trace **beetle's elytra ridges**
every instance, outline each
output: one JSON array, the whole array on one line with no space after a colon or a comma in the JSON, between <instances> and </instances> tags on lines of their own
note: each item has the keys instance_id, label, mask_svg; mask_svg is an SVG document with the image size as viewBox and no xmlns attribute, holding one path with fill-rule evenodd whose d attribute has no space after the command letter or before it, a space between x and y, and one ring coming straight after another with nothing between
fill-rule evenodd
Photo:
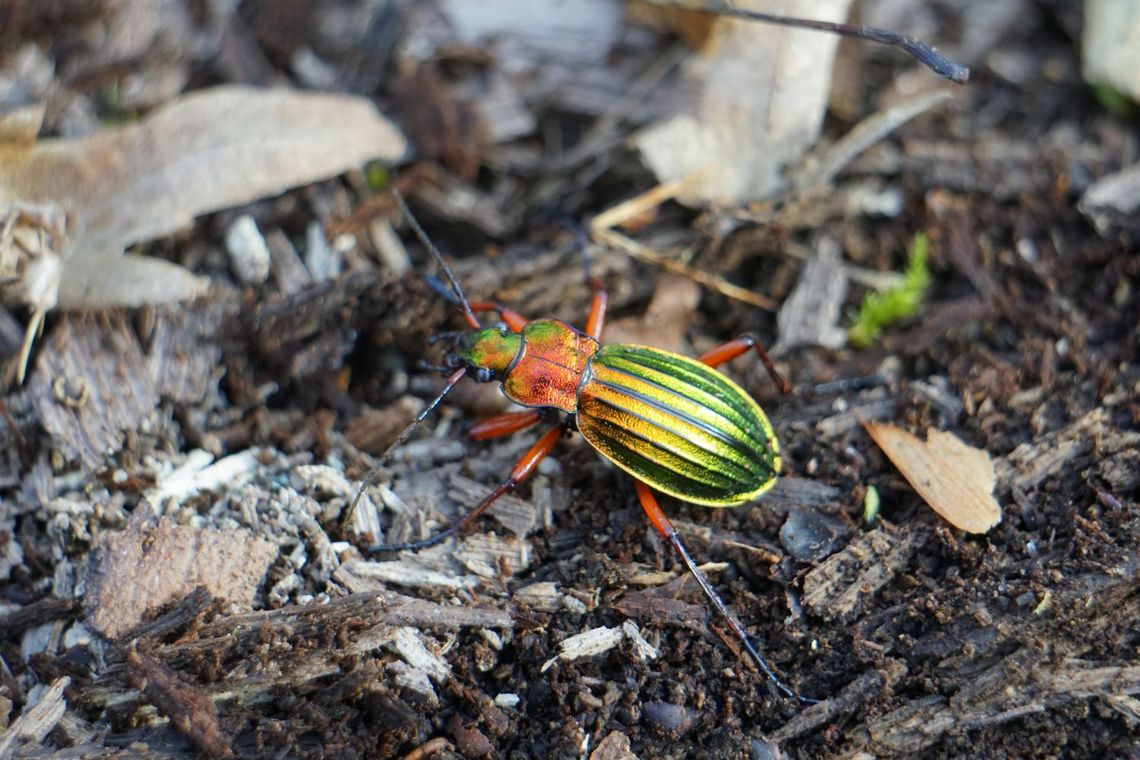
<instances>
[{"instance_id":1,"label":"beetle's elytra ridges","mask_svg":"<svg viewBox=\"0 0 1140 760\"><path fill-rule=\"evenodd\" d=\"M768 417L744 390L716 370L687 357L652 348L625 344L604 345L590 360L578 397L577 427L587 441L618 466L657 489L686 501L711 506L733 506L756 498L772 485L779 467L778 443Z\"/></svg>"}]
</instances>

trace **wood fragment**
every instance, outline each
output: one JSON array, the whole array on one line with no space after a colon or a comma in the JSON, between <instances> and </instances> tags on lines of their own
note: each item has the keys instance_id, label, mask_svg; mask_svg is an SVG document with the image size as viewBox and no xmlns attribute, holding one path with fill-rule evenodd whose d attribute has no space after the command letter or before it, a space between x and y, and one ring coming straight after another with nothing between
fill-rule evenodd
<instances>
[{"instance_id":1,"label":"wood fragment","mask_svg":"<svg viewBox=\"0 0 1140 760\"><path fill-rule=\"evenodd\" d=\"M513 593L512 600L533 610L541 612L556 612L561 609L566 595L559 591L556 582L536 582L520 588Z\"/></svg>"},{"instance_id":2,"label":"wood fragment","mask_svg":"<svg viewBox=\"0 0 1140 760\"><path fill-rule=\"evenodd\" d=\"M638 756L632 752L631 743L629 737L620 731L614 729L601 740L590 755L589 760L638 760Z\"/></svg>"},{"instance_id":3,"label":"wood fragment","mask_svg":"<svg viewBox=\"0 0 1140 760\"><path fill-rule=\"evenodd\" d=\"M842 265L840 245L834 238L823 236L817 241L812 253L801 270L795 289L780 307L777 317L778 344L782 349L818 345L827 348L839 348L846 344L846 332L838 324L847 290L847 277Z\"/></svg>"},{"instance_id":4,"label":"wood fragment","mask_svg":"<svg viewBox=\"0 0 1140 760\"><path fill-rule=\"evenodd\" d=\"M863 674L847 685L836 695L827 697L822 703L806 709L772 734L772 739L778 742L784 742L807 734L834 720L840 716L853 714L860 706L873 699L880 693L893 687L909 671L904 661L892 659L887 661L882 669L869 671Z\"/></svg>"},{"instance_id":5,"label":"wood fragment","mask_svg":"<svg viewBox=\"0 0 1140 760\"><path fill-rule=\"evenodd\" d=\"M93 551L87 577L84 604L92 627L110 639L122 636L143 622L146 615L189 594L199 586L205 587L213 596L247 608L252 604L254 592L277 553L277 545L244 531L197 530L175 524L167 518L156 519L146 505L136 508L125 531L104 534Z\"/></svg>"},{"instance_id":6,"label":"wood fragment","mask_svg":"<svg viewBox=\"0 0 1140 760\"><path fill-rule=\"evenodd\" d=\"M605 653L617 646L626 635L621 628L613 628L602 626L571 636L559 643L559 652L557 656L547 661L541 668L542 672L549 670L554 664L560 660L568 662Z\"/></svg>"},{"instance_id":7,"label":"wood fragment","mask_svg":"<svg viewBox=\"0 0 1140 760\"><path fill-rule=\"evenodd\" d=\"M33 748L40 746L46 737L55 727L63 717L67 706L63 696L65 689L71 684L71 677L64 676L53 681L49 687L33 690L30 696L29 705L0 735L0 757L7 758L19 745L26 744Z\"/></svg>"},{"instance_id":8,"label":"wood fragment","mask_svg":"<svg viewBox=\"0 0 1140 760\"><path fill-rule=\"evenodd\" d=\"M489 534L472 534L464 538L455 550L454 557L469 571L486 580L495 580L505 576L512 576L524 571L532 564L533 556L529 541L513 537L503 538Z\"/></svg>"},{"instance_id":9,"label":"wood fragment","mask_svg":"<svg viewBox=\"0 0 1140 760\"><path fill-rule=\"evenodd\" d=\"M149 653L134 649L127 656L128 679L132 686L142 692L151 704L170 719L174 728L191 740L201 753L208 757L233 757L230 740L220 727L217 709L206 692L184 681L172 670Z\"/></svg>"},{"instance_id":10,"label":"wood fragment","mask_svg":"<svg viewBox=\"0 0 1140 760\"><path fill-rule=\"evenodd\" d=\"M1056 475L1069 462L1086 457L1093 449L1095 439L1104 435L1109 428L1109 417L1106 408L1097 408L1063 429L1038 437L1034 440L1022 444L997 462L998 478L1003 482L1022 490L1032 489L1050 477Z\"/></svg>"},{"instance_id":11,"label":"wood fragment","mask_svg":"<svg viewBox=\"0 0 1140 760\"><path fill-rule=\"evenodd\" d=\"M362 578L369 578L408 587L436 587L456 590L476 588L480 581L475 575L459 575L429 569L411 559L401 560L391 561L358 561L351 563L350 571L355 575Z\"/></svg>"},{"instance_id":12,"label":"wood fragment","mask_svg":"<svg viewBox=\"0 0 1140 760\"><path fill-rule=\"evenodd\" d=\"M872 602L870 597L894 578L909 562L914 553L924 545L930 534L918 530L911 530L901 535L888 533L882 529L877 529L859 537L842 550L832 555L805 576L802 602L809 610L827 619L851 620L858 611Z\"/></svg>"},{"instance_id":13,"label":"wood fragment","mask_svg":"<svg viewBox=\"0 0 1140 760\"><path fill-rule=\"evenodd\" d=\"M68 317L60 320L39 352L27 390L40 420L56 447L67 459L92 469L102 464L107 453L118 451L125 431L134 430L158 403L159 396L137 339L124 314L111 313L96 317Z\"/></svg>"}]
</instances>

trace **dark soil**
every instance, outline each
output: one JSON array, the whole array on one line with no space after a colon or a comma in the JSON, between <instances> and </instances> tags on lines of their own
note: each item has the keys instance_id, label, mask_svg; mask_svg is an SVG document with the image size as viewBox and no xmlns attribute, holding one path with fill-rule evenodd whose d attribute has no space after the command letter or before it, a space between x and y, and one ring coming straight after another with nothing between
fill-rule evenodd
<instances>
[{"instance_id":1,"label":"dark soil","mask_svg":"<svg viewBox=\"0 0 1140 760\"><path fill-rule=\"evenodd\" d=\"M538 434L475 444L464 435L470 421L503 408L489 385L459 390L383 468L382 538L354 528L348 505L357 484L415 409L405 397L432 398L442 385L431 335L463 324L426 275L436 270L408 233L413 269L399 276L358 250L338 279L288 292L275 283L239 291L219 250L233 211L202 219L183 237L146 246L212 277L217 287L204 302L121 314L55 314L39 344L28 384L4 397L3 534L12 567L2 589L0 694L11 720L28 711L33 686L68 676L63 716L43 739L16 741L24 756L66 755L609 758L720 757L1138 757L1140 748L1140 278L1135 219L1096 229L1077 204L1091 183L1136 161L1136 123L1101 108L1079 76L1079 16L1062 4L1025 2L1020 20L970 62L976 75L949 106L917 119L857 160L823 196L769 209L692 211L669 203L638 237L660 249L692 244L692 266L782 302L798 281L804 251L825 234L837 238L848 262L877 271L899 271L916 232L930 237L934 285L920 312L867 350L786 349L777 359L796 391L782 397L757 362L741 359L724 369L768 410L784 451L784 477L761 502L723 511L664 501L691 551L788 685L823 702L809 707L780 696L748 662L641 515L631 481L573 436L507 506L523 517L481 518L473 532L498 541L400 559L399 566L479 581L463 587L372 574L368 543L427 535L499 483ZM583 323L590 297L566 219L582 222L655 183L620 142L566 172L513 168L503 147L482 144L462 87L490 65L478 51L455 50L409 98L393 81L392 47L329 48L318 23L329 10L314 2L244 2L222 46L254 57L183 61L192 87L227 81L281 81L301 47L323 55L344 88L375 97L385 113L399 110L422 158L396 180L473 299L498 299L525 314ZM179 527L251 531L279 549L249 613L193 586L114 641L93 633L83 600L92 548L129 524L156 544ZM860 419L888 421L919 434L944 429L995 459L1003 521L985 535L966 535L935 515L859 426ZM151 357L161 346L178 366L113 452L44 421L57 376L116 378L106 396L122 402L134 365L96 372L94 354L127 350ZM311 186L243 210L302 246L309 221L366 242L369 225L396 212L358 177ZM146 523L146 493L194 448L222 457L255 453L253 472L167 508L168 523ZM89 97L114 70L78 59L82 31L106 4L85 2L83 19L24 11L25 36L52 50L63 88ZM643 315L672 274L596 247L593 266L611 290L610 321L635 330L663 330ZM704 288L680 335L694 355L741 333L775 336L775 315ZM828 122L831 140L888 100L903 60L855 45L857 112ZM642 660L629 637L602 654L570 661L555 659L568 636L633 621L658 656ZM540 154L552 133L571 144L594 119L558 99L529 105L547 126L518 143ZM900 190L903 210L890 217L848 213L836 199L867 182ZM451 670L418 686L402 630ZM438 198L471 188L494 218L461 219ZM952 29L969 28L949 1L932 5ZM864 520L864 497L873 486L883 503L873 523ZM154 51L122 66L145 73ZM852 313L866 290L853 285L846 307ZM789 524L816 539L794 543ZM340 472L349 489L325 485Z\"/></svg>"}]
</instances>

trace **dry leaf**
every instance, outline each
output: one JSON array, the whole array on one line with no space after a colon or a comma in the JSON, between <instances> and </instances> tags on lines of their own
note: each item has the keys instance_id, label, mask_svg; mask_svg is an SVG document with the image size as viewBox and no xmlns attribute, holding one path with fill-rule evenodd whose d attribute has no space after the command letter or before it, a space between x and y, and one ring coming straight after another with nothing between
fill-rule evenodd
<instances>
[{"instance_id":1,"label":"dry leaf","mask_svg":"<svg viewBox=\"0 0 1140 760\"><path fill-rule=\"evenodd\" d=\"M870 422L863 425L875 442L900 471L910 484L934 510L954 526L971 533L984 533L1001 521L1001 508L992 495L995 483L994 466L987 452L967 445L949 432L930 430L926 443L906 431L889 424Z\"/></svg>"},{"instance_id":2,"label":"dry leaf","mask_svg":"<svg viewBox=\"0 0 1140 760\"><path fill-rule=\"evenodd\" d=\"M41 245L19 269L25 275L6 285L5 301L27 306L34 312L17 373L21 381L28 349L45 313L54 308L94 308L164 303L193 298L204 293L209 282L172 263L122 254L128 245L169 234L191 223L195 216L280 193L290 188L334 176L374 158L395 160L403 156L407 144L397 129L376 112L369 100L349 96L230 86L194 92L150 115L138 124L103 131L87 138L31 141L29 125L40 111L0 123L0 210L14 220L23 208L50 207L61 209L69 221L68 237L51 235L52 251ZM13 227L5 224L0 248L7 246Z\"/></svg>"},{"instance_id":3,"label":"dry leaf","mask_svg":"<svg viewBox=\"0 0 1140 760\"><path fill-rule=\"evenodd\" d=\"M1093 84L1106 84L1135 100L1140 100L1140 7L1132 0L1090 0L1084 5L1085 21L1082 44L1082 66L1085 80Z\"/></svg>"},{"instance_id":4,"label":"dry leaf","mask_svg":"<svg viewBox=\"0 0 1140 760\"><path fill-rule=\"evenodd\" d=\"M194 92L149 116L139 124L108 130L80 140L43 140L31 147L0 144L0 205L19 200L36 203L53 202L61 205L74 221L72 256L105 256L118 254L128 245L172 233L190 223L196 216L279 193L289 188L332 177L371 159L395 160L403 156L407 145L397 129L376 112L369 100L351 96L229 86Z\"/></svg>"},{"instance_id":5,"label":"dry leaf","mask_svg":"<svg viewBox=\"0 0 1140 760\"><path fill-rule=\"evenodd\" d=\"M694 56L686 65L686 74L700 85L700 101L693 114L682 114L640 135L636 145L661 183L673 182L700 173L680 199L687 202L714 201L733 204L767 197L780 187L782 167L802 156L816 140L827 105L831 67L838 40L836 36L728 18L716 20L716 43L706 55ZM753 10L839 22L845 19L851 0L770 0L746 4Z\"/></svg>"}]
</instances>

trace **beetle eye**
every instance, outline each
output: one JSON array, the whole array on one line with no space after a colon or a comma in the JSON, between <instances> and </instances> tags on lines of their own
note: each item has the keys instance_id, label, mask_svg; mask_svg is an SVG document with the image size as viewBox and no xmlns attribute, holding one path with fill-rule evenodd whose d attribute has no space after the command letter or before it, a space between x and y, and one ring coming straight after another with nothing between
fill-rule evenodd
<instances>
[{"instance_id":1,"label":"beetle eye","mask_svg":"<svg viewBox=\"0 0 1140 760\"><path fill-rule=\"evenodd\" d=\"M478 368L475 374L475 381L482 383L493 381L493 375L491 370L487 368Z\"/></svg>"}]
</instances>

